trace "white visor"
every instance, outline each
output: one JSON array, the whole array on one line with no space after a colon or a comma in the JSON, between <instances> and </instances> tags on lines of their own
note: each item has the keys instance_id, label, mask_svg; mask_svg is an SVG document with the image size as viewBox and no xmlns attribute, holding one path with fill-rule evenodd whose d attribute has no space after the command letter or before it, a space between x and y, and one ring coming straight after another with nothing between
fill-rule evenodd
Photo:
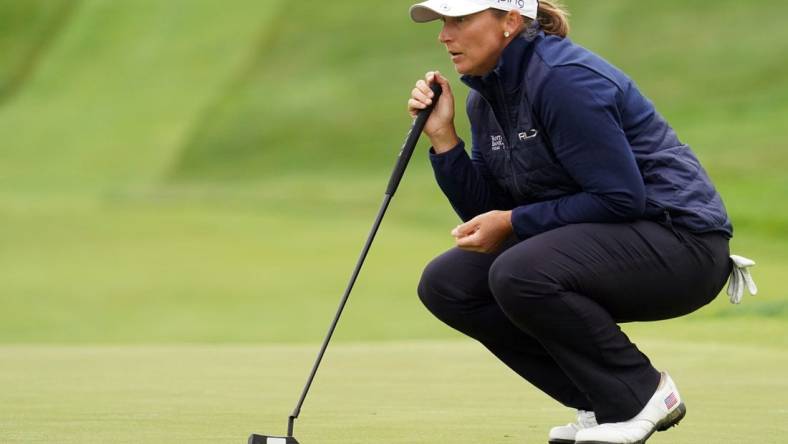
<instances>
[{"instance_id":1,"label":"white visor","mask_svg":"<svg viewBox=\"0 0 788 444\"><path fill-rule=\"evenodd\" d=\"M437 20L443 17L457 17L464 16L476 13L492 8L505 11L516 10L522 15L532 19L536 19L538 10L538 0L428 0L421 3L414 5L410 8L410 16L415 22L422 23Z\"/></svg>"}]
</instances>

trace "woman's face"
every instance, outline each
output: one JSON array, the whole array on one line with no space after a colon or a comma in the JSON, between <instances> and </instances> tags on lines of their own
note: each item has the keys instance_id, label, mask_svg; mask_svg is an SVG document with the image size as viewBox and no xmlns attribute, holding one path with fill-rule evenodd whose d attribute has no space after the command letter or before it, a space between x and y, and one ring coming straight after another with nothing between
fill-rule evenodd
<instances>
[{"instance_id":1,"label":"woman's face","mask_svg":"<svg viewBox=\"0 0 788 444\"><path fill-rule=\"evenodd\" d=\"M439 40L447 49L457 72L464 75L482 76L493 70L497 63L499 57L509 40L504 37L506 18L497 16L488 9L478 13L461 17L444 17L442 30L439 35Z\"/></svg>"}]
</instances>

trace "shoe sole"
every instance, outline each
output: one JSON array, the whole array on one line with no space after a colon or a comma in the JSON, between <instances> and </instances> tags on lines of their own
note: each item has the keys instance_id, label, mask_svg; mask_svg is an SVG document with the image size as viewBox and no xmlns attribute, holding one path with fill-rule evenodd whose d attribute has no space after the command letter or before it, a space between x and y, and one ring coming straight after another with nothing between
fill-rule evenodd
<instances>
[{"instance_id":1,"label":"shoe sole","mask_svg":"<svg viewBox=\"0 0 788 444\"><path fill-rule=\"evenodd\" d=\"M682 402L677 408L661 421L656 424L655 428L651 430L646 437L641 440L637 441L631 444L645 444L646 442L654 432L660 432L668 430L672 427L676 427L679 423L686 415L687 410L685 404ZM617 443L598 441L583 441L577 444L617 444Z\"/></svg>"},{"instance_id":2,"label":"shoe sole","mask_svg":"<svg viewBox=\"0 0 788 444\"><path fill-rule=\"evenodd\" d=\"M554 440L550 440L549 439L548 444L575 444L575 441L573 440L555 439Z\"/></svg>"},{"instance_id":3,"label":"shoe sole","mask_svg":"<svg viewBox=\"0 0 788 444\"><path fill-rule=\"evenodd\" d=\"M687 409L683 402L672 412L663 420L658 423L655 428L658 432L666 431L667 430L678 425L681 420L685 417Z\"/></svg>"}]
</instances>

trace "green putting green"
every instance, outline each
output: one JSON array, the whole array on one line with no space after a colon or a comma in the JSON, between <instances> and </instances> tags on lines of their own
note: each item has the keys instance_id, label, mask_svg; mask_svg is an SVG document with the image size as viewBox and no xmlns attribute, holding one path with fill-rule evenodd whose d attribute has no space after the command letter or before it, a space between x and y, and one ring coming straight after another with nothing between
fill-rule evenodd
<instances>
[{"instance_id":1,"label":"green putting green","mask_svg":"<svg viewBox=\"0 0 788 444\"><path fill-rule=\"evenodd\" d=\"M3 368L0 374L0 440L5 443L51 442L70 443L161 443L184 442L240 444L252 433L282 434L318 347L309 345L219 346L160 345L156 346L0 346ZM387 342L332 345L295 429L300 442L327 444L379 443L396 444L445 443L543 443L551 426L573 421L573 412L559 405L517 378L479 345L469 341ZM788 430L785 406L788 389L783 369L788 365L788 353L784 347L650 339L637 341L659 367L671 371L688 406L688 415L678 427L655 435L648 443L692 444L703 443L781 443Z\"/></svg>"}]
</instances>

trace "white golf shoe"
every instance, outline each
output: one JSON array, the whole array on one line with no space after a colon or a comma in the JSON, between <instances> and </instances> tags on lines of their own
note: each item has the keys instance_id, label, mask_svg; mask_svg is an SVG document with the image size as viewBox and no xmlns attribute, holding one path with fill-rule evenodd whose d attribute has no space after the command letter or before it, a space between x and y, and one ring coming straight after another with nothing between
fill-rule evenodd
<instances>
[{"instance_id":1,"label":"white golf shoe","mask_svg":"<svg viewBox=\"0 0 788 444\"><path fill-rule=\"evenodd\" d=\"M678 424L686 414L686 408L673 381L667 373L663 371L661 383L657 390L640 413L628 421L615 423L605 423L595 427L587 428L578 431L575 437L576 444L643 444L656 431L663 431Z\"/></svg>"},{"instance_id":2,"label":"white golf shoe","mask_svg":"<svg viewBox=\"0 0 788 444\"><path fill-rule=\"evenodd\" d=\"M549 444L575 444L575 438L578 431L587 428L594 427L598 425L593 411L577 410L577 422L561 426L553 427L549 433Z\"/></svg>"}]
</instances>

